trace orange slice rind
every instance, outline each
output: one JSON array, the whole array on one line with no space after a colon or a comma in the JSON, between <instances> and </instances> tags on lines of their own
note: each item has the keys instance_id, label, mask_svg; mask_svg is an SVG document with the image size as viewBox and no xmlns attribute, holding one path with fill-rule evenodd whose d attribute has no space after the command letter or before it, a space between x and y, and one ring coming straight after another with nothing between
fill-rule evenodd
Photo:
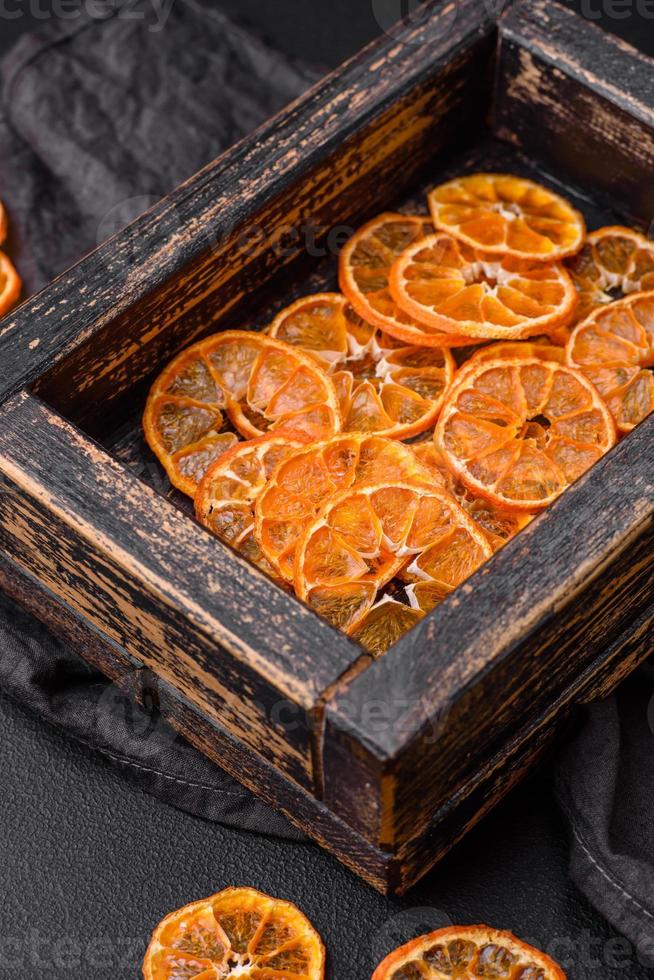
<instances>
[{"instance_id":1,"label":"orange slice rind","mask_svg":"<svg viewBox=\"0 0 654 980\"><path fill-rule=\"evenodd\" d=\"M599 307L573 329L566 350L568 364L578 368L596 387L605 400L621 433L629 432L654 409L654 294L653 290L643 293L637 293L605 306Z\"/></svg>"},{"instance_id":2,"label":"orange slice rind","mask_svg":"<svg viewBox=\"0 0 654 980\"><path fill-rule=\"evenodd\" d=\"M390 273L390 291L397 304L410 316L429 327L474 338L521 339L550 331L570 321L577 303L577 295L570 276L559 262L536 262L504 255L494 256L479 251L441 232L422 239L408 247L396 261Z\"/></svg>"},{"instance_id":3,"label":"orange slice rind","mask_svg":"<svg viewBox=\"0 0 654 980\"><path fill-rule=\"evenodd\" d=\"M294 980L324 980L325 951L321 939L307 918L291 903L271 898L251 888L230 888L207 899L190 904L164 918L154 931L143 965L144 980L226 980L233 977L256 980Z\"/></svg>"},{"instance_id":4,"label":"orange slice rind","mask_svg":"<svg viewBox=\"0 0 654 980\"><path fill-rule=\"evenodd\" d=\"M412 449L399 442L379 436L362 433L343 433L328 440L308 446L291 455L279 465L265 488L257 499L255 507L255 536L265 557L286 581L293 581L296 547L305 527L314 519L325 501L338 492L365 483L378 482L385 478L418 481L430 486L434 481L433 475L417 460Z\"/></svg>"},{"instance_id":5,"label":"orange slice rind","mask_svg":"<svg viewBox=\"0 0 654 980\"><path fill-rule=\"evenodd\" d=\"M301 448L303 444L303 439L292 439L287 433L272 434L238 444L214 463L205 474L198 487L195 497L195 514L200 523L238 551L272 577L277 577L276 571L265 558L254 536L255 514L255 503L277 466L287 457Z\"/></svg>"},{"instance_id":6,"label":"orange slice rind","mask_svg":"<svg viewBox=\"0 0 654 980\"><path fill-rule=\"evenodd\" d=\"M607 226L590 233L579 253L565 261L580 298L577 316L582 320L595 308L611 303L632 293L654 289L654 242L633 229L621 226Z\"/></svg>"},{"instance_id":7,"label":"orange slice rind","mask_svg":"<svg viewBox=\"0 0 654 980\"><path fill-rule=\"evenodd\" d=\"M4 316L16 303L20 297L22 286L22 282L13 264L6 254L0 251L0 317ZM3 240L0 226L0 242ZM0 222L3 216L0 213Z\"/></svg>"},{"instance_id":8,"label":"orange slice rind","mask_svg":"<svg viewBox=\"0 0 654 980\"><path fill-rule=\"evenodd\" d=\"M255 438L271 431L293 430L314 438L323 438L340 430L340 409L333 384L312 357L274 338L248 331L226 331L198 342L178 355L164 370L154 383L147 402L143 422L146 440L167 471L173 485L192 496L208 467L237 441L233 433L224 433L225 413L240 433L247 438Z\"/></svg>"},{"instance_id":9,"label":"orange slice rind","mask_svg":"<svg viewBox=\"0 0 654 980\"><path fill-rule=\"evenodd\" d=\"M393 438L407 438L424 431L434 424L446 389L453 377L456 365L449 350L441 348L405 347L362 319L345 297L337 293L322 293L300 299L279 314L271 324L270 335L302 348L320 361L331 376L339 396L344 431L366 431Z\"/></svg>"},{"instance_id":10,"label":"orange slice rind","mask_svg":"<svg viewBox=\"0 0 654 980\"><path fill-rule=\"evenodd\" d=\"M462 980L486 980L491 977L500 980L566 980L566 974L550 957L507 932L483 925L465 927L451 926L417 938L391 953L375 970L371 980L451 980L456 977Z\"/></svg>"},{"instance_id":11,"label":"orange slice rind","mask_svg":"<svg viewBox=\"0 0 654 980\"><path fill-rule=\"evenodd\" d=\"M538 261L554 261L574 254L582 247L585 237L585 223L582 215L562 197L536 182L509 174L478 173L456 178L438 186L429 193L428 200L433 223L437 229L448 233L469 246L493 254Z\"/></svg>"},{"instance_id":12,"label":"orange slice rind","mask_svg":"<svg viewBox=\"0 0 654 980\"><path fill-rule=\"evenodd\" d=\"M294 583L297 596L336 627L351 634L363 623L375 604L380 591L409 561L419 577L430 578L432 570L452 591L492 555L492 548L480 530L450 495L443 489L398 481L350 488L331 496L323 506L315 520L307 526L296 549Z\"/></svg>"},{"instance_id":13,"label":"orange slice rind","mask_svg":"<svg viewBox=\"0 0 654 980\"><path fill-rule=\"evenodd\" d=\"M403 215L389 212L381 215L365 225L352 236L341 252L339 262L339 283L342 291L362 319L407 344L422 346L448 347L465 346L471 343L468 337L451 335L439 328L432 328L420 323L400 309L391 295L389 285L390 270L404 250L434 230L427 217Z\"/></svg>"},{"instance_id":14,"label":"orange slice rind","mask_svg":"<svg viewBox=\"0 0 654 980\"><path fill-rule=\"evenodd\" d=\"M609 409L593 384L577 369L556 362L516 357L469 363L460 370L446 399L435 432L435 446L444 454L449 469L476 495L487 498L500 507L534 512L543 509L615 444L615 427Z\"/></svg>"}]
</instances>

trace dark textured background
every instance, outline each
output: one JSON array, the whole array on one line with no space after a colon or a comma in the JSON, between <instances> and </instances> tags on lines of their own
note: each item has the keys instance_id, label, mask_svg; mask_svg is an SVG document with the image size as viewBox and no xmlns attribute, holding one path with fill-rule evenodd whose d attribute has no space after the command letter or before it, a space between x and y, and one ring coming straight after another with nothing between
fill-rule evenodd
<instances>
[{"instance_id":1,"label":"dark textured background","mask_svg":"<svg viewBox=\"0 0 654 980\"><path fill-rule=\"evenodd\" d=\"M330 976L339 980L366 980L378 958L411 936L451 921L483 921L513 930L543 946L567 965L571 980L638 980L654 974L639 963L636 952L596 915L566 878L567 847L563 825L552 798L549 766L545 766L502 805L464 844L404 900L383 900L317 848L264 839L209 824L176 811L136 789L91 752L42 725L0 695L0 976L20 980L135 977L151 927L169 910L231 884L250 884L299 903L324 936L330 955ZM324 65L335 65L377 33L392 9L402 12L402 0L222 0L219 6L254 27L287 52ZM654 21L636 17L637 0L584 0L584 9L592 15L604 8L604 25L654 54ZM37 28L48 5L44 0L9 0L0 6L0 50L5 48L25 30ZM1 10L23 10L18 20L3 20Z\"/></svg>"}]
</instances>

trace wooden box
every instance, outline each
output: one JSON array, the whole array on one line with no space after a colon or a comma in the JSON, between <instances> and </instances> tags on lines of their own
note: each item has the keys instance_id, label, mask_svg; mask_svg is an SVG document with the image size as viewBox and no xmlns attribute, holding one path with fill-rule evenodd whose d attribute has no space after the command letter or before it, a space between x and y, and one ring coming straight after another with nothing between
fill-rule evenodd
<instances>
[{"instance_id":1,"label":"wooden box","mask_svg":"<svg viewBox=\"0 0 654 980\"><path fill-rule=\"evenodd\" d=\"M542 751L558 722L577 704L605 695L650 652L653 618L654 416L650 417L443 604L376 662L195 523L143 443L139 427L146 391L155 373L182 346L216 329L264 325L292 297L335 285L334 240L385 207L424 207L424 189L456 172L501 169L535 176L572 196L592 226L619 221L645 227L654 210L654 64L550 0L518 0L498 18L489 3L462 1L418 6L417 12L3 321L0 333L0 584L138 698L147 690L189 740L380 890L405 891L521 777Z\"/></svg>"}]
</instances>

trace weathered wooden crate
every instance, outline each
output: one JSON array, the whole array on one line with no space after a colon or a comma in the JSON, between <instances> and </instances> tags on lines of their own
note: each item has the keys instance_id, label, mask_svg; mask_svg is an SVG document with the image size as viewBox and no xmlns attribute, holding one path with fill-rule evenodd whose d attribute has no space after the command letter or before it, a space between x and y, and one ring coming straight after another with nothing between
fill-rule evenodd
<instances>
[{"instance_id":1,"label":"weathered wooden crate","mask_svg":"<svg viewBox=\"0 0 654 980\"><path fill-rule=\"evenodd\" d=\"M264 325L291 297L336 284L329 240L387 207L424 204L423 189L457 172L479 169L521 172L564 189L594 226L617 220L645 227L654 212L654 64L551 1L519 0L498 19L478 0L455 3L421 5L413 18L374 44L11 315L0 329L0 584L138 698L148 690L170 720L188 739L379 889L405 891L515 783L539 755L559 721L576 705L607 693L651 651L653 607L654 417L650 417L452 596L377 662L196 524L143 443L139 423L149 382L175 351L215 329Z\"/></svg>"}]
</instances>

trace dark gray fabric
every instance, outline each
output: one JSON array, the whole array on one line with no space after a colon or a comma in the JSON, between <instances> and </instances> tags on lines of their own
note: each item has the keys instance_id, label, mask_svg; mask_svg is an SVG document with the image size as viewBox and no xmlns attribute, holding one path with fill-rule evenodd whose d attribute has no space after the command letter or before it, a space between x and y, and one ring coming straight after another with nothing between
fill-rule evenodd
<instances>
[{"instance_id":1,"label":"dark gray fabric","mask_svg":"<svg viewBox=\"0 0 654 980\"><path fill-rule=\"evenodd\" d=\"M12 225L12 250L30 293L40 288L95 246L129 222L300 93L316 78L316 70L292 62L225 18L219 11L193 0L156 4L151 0L130 0L118 3L110 19L77 18L71 25L49 23L46 33L26 36L2 62L3 98L0 120L0 197L8 203Z\"/></svg>"},{"instance_id":2,"label":"dark gray fabric","mask_svg":"<svg viewBox=\"0 0 654 980\"><path fill-rule=\"evenodd\" d=\"M622 685L615 696L587 709L587 719L577 738L566 749L559 769L557 783L559 800L568 819L571 839L571 875L576 884L613 925L636 945L650 964L654 964L654 669L646 665Z\"/></svg>"},{"instance_id":3,"label":"dark gray fabric","mask_svg":"<svg viewBox=\"0 0 654 980\"><path fill-rule=\"evenodd\" d=\"M116 7L112 18L76 20L73 26L51 24L43 35L27 36L2 63L3 101L0 116L0 197L7 203L11 222L9 249L30 292L34 292L304 90L316 72L292 63L211 9L186 0L167 5L165 27L161 5L131 0ZM180 739L161 719L138 710L114 687L5 598L0 598L0 688L49 722L97 749L147 790L192 813L233 826L299 840L304 838L294 828Z\"/></svg>"}]
</instances>

